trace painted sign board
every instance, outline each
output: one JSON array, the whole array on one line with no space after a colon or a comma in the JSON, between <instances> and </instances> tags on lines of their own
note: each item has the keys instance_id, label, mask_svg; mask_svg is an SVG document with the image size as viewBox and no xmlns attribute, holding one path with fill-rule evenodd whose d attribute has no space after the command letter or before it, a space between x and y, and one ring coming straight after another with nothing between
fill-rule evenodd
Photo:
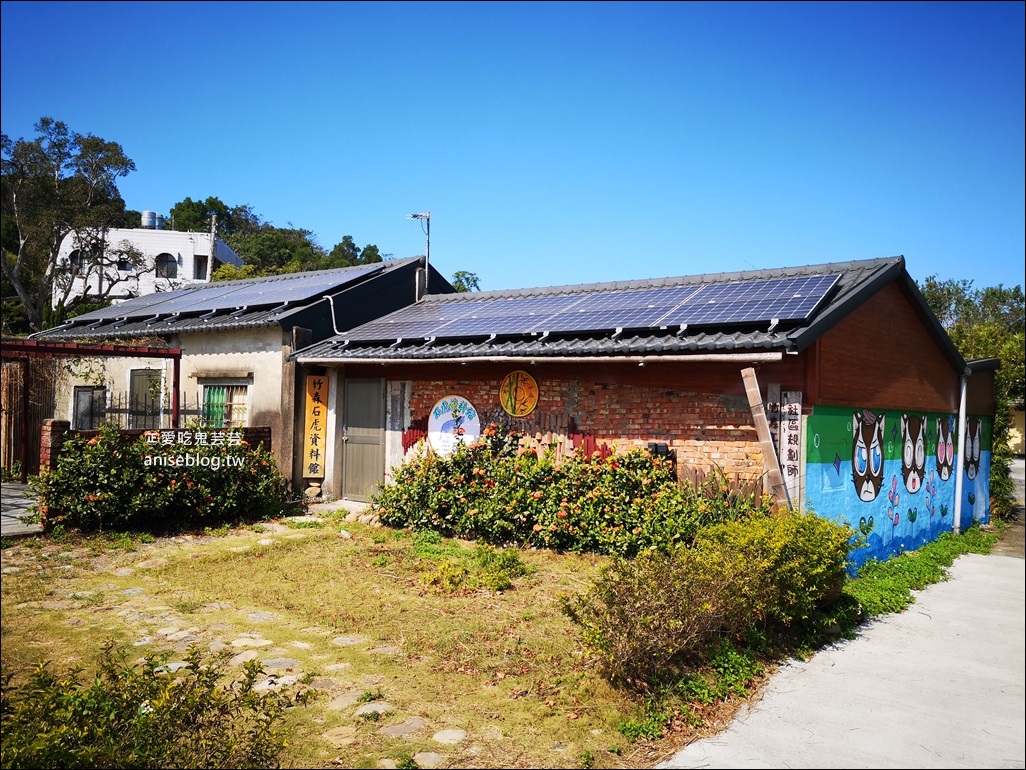
<instances>
[{"instance_id":1,"label":"painted sign board","mask_svg":"<svg viewBox=\"0 0 1026 770\"><path fill-rule=\"evenodd\" d=\"M441 399L433 406L428 419L428 441L434 451L444 455L451 454L458 443L472 443L480 436L480 418L476 409L467 399L457 395L450 395Z\"/></svg>"},{"instance_id":2,"label":"painted sign board","mask_svg":"<svg viewBox=\"0 0 1026 770\"><path fill-rule=\"evenodd\" d=\"M536 381L529 373L521 370L516 370L508 374L501 382L498 396L500 404L506 413L514 417L523 417L532 413L536 408L539 397L539 389Z\"/></svg>"},{"instance_id":3,"label":"painted sign board","mask_svg":"<svg viewBox=\"0 0 1026 770\"><path fill-rule=\"evenodd\" d=\"M326 400L327 392L327 378L322 375L307 375L305 382L305 425L303 459L303 477L322 479L324 475L324 462L327 414Z\"/></svg>"}]
</instances>

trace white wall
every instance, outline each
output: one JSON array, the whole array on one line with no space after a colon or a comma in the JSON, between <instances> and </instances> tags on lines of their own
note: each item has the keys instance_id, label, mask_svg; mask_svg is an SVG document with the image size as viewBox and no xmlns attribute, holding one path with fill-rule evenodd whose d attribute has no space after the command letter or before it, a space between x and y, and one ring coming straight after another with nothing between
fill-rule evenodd
<instances>
[{"instance_id":1,"label":"white wall","mask_svg":"<svg viewBox=\"0 0 1026 770\"><path fill-rule=\"evenodd\" d=\"M291 430L284 429L292 424L290 412L293 402L291 392L283 398L283 345L281 328L276 327L182 335L182 339L170 339L170 347L182 348L179 386L187 406L191 408L200 400L203 382L210 380L235 381L248 384L247 426L271 426L274 455L291 462ZM155 369L162 372L162 391L169 394L173 379L173 361L169 359L138 357L82 358L69 365L70 371L58 385L55 418L74 421L74 387L86 385L105 385L108 390L108 400L127 399L132 369ZM183 410L181 424L186 425L190 419ZM161 424L170 425L170 409ZM281 469L290 474L290 464Z\"/></svg>"},{"instance_id":2,"label":"white wall","mask_svg":"<svg viewBox=\"0 0 1026 770\"><path fill-rule=\"evenodd\" d=\"M101 281L105 289L113 281L118 282L108 296L113 300L187 287L207 281L215 263L211 259L211 234L138 228L108 229L106 236L108 254L121 247L122 243L130 245L142 253L144 266L131 266L129 270L119 270L112 266L107 267ZM84 276L71 279L71 288L67 300L84 295L87 284L93 294L100 293L101 273L95 268ZM177 275L175 279L157 278L154 269L155 259L162 254L172 254L177 264ZM224 264L243 265L241 258L221 240L214 238L213 243L214 260ZM69 267L71 254L76 250L75 235L70 233L63 241L58 254L58 266ZM195 279L196 256L206 256L207 270L201 279ZM55 285L52 303L55 308L63 297L63 286Z\"/></svg>"},{"instance_id":3,"label":"white wall","mask_svg":"<svg viewBox=\"0 0 1026 770\"><path fill-rule=\"evenodd\" d=\"M265 328L217 331L183 335L169 339L169 347L182 349L179 386L184 396L180 425L185 428L193 418L185 409L194 407L200 398L202 386L208 380L230 381L248 384L246 427L270 427L272 439L272 453L282 473L291 480L293 465L294 419L295 397L294 364L284 359L292 350L279 326ZM127 399L130 389L131 369L156 369L162 372L163 391L168 394L173 380L173 360L144 357L81 359L74 372L64 377L57 387L55 418L74 422L74 386L102 384L106 386L108 399ZM170 407L167 407L161 425L170 427Z\"/></svg>"}]
</instances>

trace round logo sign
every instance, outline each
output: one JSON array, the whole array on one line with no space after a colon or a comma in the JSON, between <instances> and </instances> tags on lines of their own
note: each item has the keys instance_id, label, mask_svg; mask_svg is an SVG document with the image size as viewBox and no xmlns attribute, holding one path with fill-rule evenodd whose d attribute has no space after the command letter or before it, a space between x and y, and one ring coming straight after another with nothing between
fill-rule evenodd
<instances>
[{"instance_id":1,"label":"round logo sign","mask_svg":"<svg viewBox=\"0 0 1026 770\"><path fill-rule=\"evenodd\" d=\"M530 374L521 370L517 370L508 374L502 381L499 387L499 402L503 409L513 417L523 417L533 412L537 405L539 397L538 385Z\"/></svg>"},{"instance_id":2,"label":"round logo sign","mask_svg":"<svg viewBox=\"0 0 1026 770\"><path fill-rule=\"evenodd\" d=\"M457 443L472 443L480 436L480 417L472 404L461 396L451 395L439 400L432 409L428 421L428 440L432 448L440 454L449 455L455 448Z\"/></svg>"}]
</instances>

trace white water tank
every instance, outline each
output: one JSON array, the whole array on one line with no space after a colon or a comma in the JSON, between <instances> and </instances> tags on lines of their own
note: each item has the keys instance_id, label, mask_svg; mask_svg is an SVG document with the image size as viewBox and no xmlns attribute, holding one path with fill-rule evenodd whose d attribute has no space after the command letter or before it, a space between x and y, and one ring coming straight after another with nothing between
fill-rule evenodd
<instances>
[{"instance_id":1,"label":"white water tank","mask_svg":"<svg viewBox=\"0 0 1026 770\"><path fill-rule=\"evenodd\" d=\"M141 227L147 229L156 229L156 212L146 210L141 213Z\"/></svg>"}]
</instances>

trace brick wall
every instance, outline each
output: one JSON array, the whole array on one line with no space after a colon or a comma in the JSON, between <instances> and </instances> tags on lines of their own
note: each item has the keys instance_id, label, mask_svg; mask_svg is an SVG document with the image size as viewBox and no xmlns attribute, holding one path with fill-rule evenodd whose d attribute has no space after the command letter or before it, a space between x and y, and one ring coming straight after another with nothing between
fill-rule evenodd
<instances>
[{"instance_id":1,"label":"brick wall","mask_svg":"<svg viewBox=\"0 0 1026 770\"><path fill-rule=\"evenodd\" d=\"M62 445L70 429L70 422L65 420L51 419L45 419L41 430L40 453L40 473L52 470L55 466Z\"/></svg>"},{"instance_id":2,"label":"brick wall","mask_svg":"<svg viewBox=\"0 0 1026 770\"><path fill-rule=\"evenodd\" d=\"M743 398L691 393L641 384L619 385L583 380L547 380L539 384L540 392L538 406L526 419L513 420L501 410L497 398L498 382L474 380L438 380L413 382L410 407L411 420L416 425L425 425L430 410L440 398L456 394L467 399L478 409L482 424L498 417L513 423L523 432L581 433L619 448L645 447L652 442L663 443L676 452L679 469L721 470L729 476L749 480L761 478L764 472L762 454L748 404Z\"/></svg>"}]
</instances>

